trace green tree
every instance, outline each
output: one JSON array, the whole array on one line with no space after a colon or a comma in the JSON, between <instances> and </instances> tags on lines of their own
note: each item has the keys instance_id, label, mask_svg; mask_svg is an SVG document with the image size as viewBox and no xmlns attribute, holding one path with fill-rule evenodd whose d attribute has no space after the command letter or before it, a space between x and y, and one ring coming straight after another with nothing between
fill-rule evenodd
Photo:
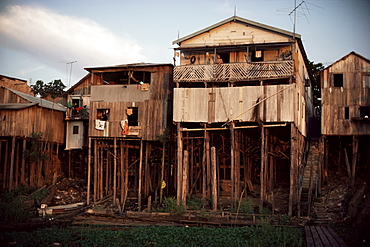
<instances>
[{"instance_id":1,"label":"green tree","mask_svg":"<svg viewBox=\"0 0 370 247\"><path fill-rule=\"evenodd\" d=\"M42 98L44 98L50 95L53 99L60 97L62 97L65 92L63 91L66 87L59 78L58 80L53 80L53 81L46 84L42 80L38 80L35 85L31 85L31 90L34 94L35 96L39 96Z\"/></svg>"}]
</instances>

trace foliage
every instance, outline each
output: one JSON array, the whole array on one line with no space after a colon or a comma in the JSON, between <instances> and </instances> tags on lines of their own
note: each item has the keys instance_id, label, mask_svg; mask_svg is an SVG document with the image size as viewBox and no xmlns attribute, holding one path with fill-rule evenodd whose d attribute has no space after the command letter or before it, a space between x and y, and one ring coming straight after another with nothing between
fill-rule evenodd
<instances>
[{"instance_id":1,"label":"foliage","mask_svg":"<svg viewBox=\"0 0 370 247\"><path fill-rule=\"evenodd\" d=\"M201 208L202 206L202 199L199 197L195 195L192 195L187 201L187 207L191 210L197 210Z\"/></svg>"},{"instance_id":2,"label":"foliage","mask_svg":"<svg viewBox=\"0 0 370 247\"><path fill-rule=\"evenodd\" d=\"M186 210L183 204L181 202L178 206L176 198L172 197L168 197L163 199L163 205L165 212L177 215L182 215L186 213Z\"/></svg>"},{"instance_id":3,"label":"foliage","mask_svg":"<svg viewBox=\"0 0 370 247\"><path fill-rule=\"evenodd\" d=\"M156 139L154 140L159 141L162 143L168 143L171 139L171 133L169 129L167 128L166 128L163 133L162 135L157 135Z\"/></svg>"},{"instance_id":4,"label":"foliage","mask_svg":"<svg viewBox=\"0 0 370 247\"><path fill-rule=\"evenodd\" d=\"M65 246L167 246L270 246L304 246L304 234L302 228L292 228L274 227L266 225L259 227L227 228L209 228L156 226L144 227L122 228L122 230L117 231L93 228L75 228L59 229L55 228L38 230L33 232L17 232L7 233L2 236L2 239L7 239L7 243L14 242L19 246L52 246L59 243Z\"/></svg>"},{"instance_id":5,"label":"foliage","mask_svg":"<svg viewBox=\"0 0 370 247\"><path fill-rule=\"evenodd\" d=\"M50 95L53 99L60 97L62 97L65 92L64 91L64 90L66 87L62 82L60 79L59 80L55 80L46 84L42 80L38 80L35 85L31 85L31 90L34 94L35 96L39 95L42 98L46 97Z\"/></svg>"},{"instance_id":6,"label":"foliage","mask_svg":"<svg viewBox=\"0 0 370 247\"><path fill-rule=\"evenodd\" d=\"M29 137L31 145L30 148L25 150L24 153L25 158L29 158L32 162L36 162L40 160L45 160L48 158L48 154L43 153L42 151L41 140L43 133L41 132L38 133L32 132L30 137Z\"/></svg>"},{"instance_id":7,"label":"foliage","mask_svg":"<svg viewBox=\"0 0 370 247\"><path fill-rule=\"evenodd\" d=\"M28 188L22 187L18 188L9 192L3 192L0 196L0 207L1 217L0 223L5 224L3 223L16 222L24 222L28 220L33 217L35 212L31 211L29 207L33 205L33 199L27 196L26 196L29 192Z\"/></svg>"},{"instance_id":8,"label":"foliage","mask_svg":"<svg viewBox=\"0 0 370 247\"><path fill-rule=\"evenodd\" d=\"M235 205L238 205L231 210L231 211L235 213L239 213L252 214L254 211L254 207L251 201L245 198L243 198L240 203L240 208L239 206L239 202ZM238 209L239 207L239 211Z\"/></svg>"}]
</instances>

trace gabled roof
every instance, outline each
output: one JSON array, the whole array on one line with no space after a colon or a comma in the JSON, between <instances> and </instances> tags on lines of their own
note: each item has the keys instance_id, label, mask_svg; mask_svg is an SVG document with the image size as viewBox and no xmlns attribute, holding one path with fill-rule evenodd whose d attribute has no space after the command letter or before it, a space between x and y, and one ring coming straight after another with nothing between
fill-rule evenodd
<instances>
[{"instance_id":1,"label":"gabled roof","mask_svg":"<svg viewBox=\"0 0 370 247\"><path fill-rule=\"evenodd\" d=\"M210 26L198 31L184 37L176 40L172 42L173 46L175 44L179 44L184 41L192 38L201 34L209 31L222 25L226 24L230 22L237 22L269 31L273 32L292 37L295 37L300 39L302 37L298 34L295 34L292 32L270 26L256 22L236 16L233 16L229 18Z\"/></svg>"},{"instance_id":2,"label":"gabled roof","mask_svg":"<svg viewBox=\"0 0 370 247\"><path fill-rule=\"evenodd\" d=\"M332 66L337 63L346 59L351 55L354 55L358 57L363 60L364 60L369 63L370 63L370 60L364 57L353 51L351 52L338 60L325 68L326 69L330 68Z\"/></svg>"},{"instance_id":3,"label":"gabled roof","mask_svg":"<svg viewBox=\"0 0 370 247\"><path fill-rule=\"evenodd\" d=\"M81 84L88 78L92 75L89 73L86 75L80 80L68 89L67 92L69 94L73 92L75 88L76 88Z\"/></svg>"},{"instance_id":4,"label":"gabled roof","mask_svg":"<svg viewBox=\"0 0 370 247\"><path fill-rule=\"evenodd\" d=\"M22 98L28 101L32 104L34 105L38 105L43 108L51 109L53 110L66 112L66 107L58 103L54 103L50 101L46 100L27 94L10 88L4 87L5 88L10 91ZM15 109L17 106L20 107L24 107L18 109L22 109L26 108L25 105L19 105L24 103L7 103L14 105ZM31 106L33 105L29 105L27 107Z\"/></svg>"}]
</instances>

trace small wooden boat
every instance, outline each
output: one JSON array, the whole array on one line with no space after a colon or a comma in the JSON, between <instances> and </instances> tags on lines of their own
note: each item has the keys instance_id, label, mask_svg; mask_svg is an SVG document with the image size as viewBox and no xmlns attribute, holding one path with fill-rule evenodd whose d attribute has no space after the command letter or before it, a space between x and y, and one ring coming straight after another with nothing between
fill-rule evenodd
<instances>
[{"instance_id":1,"label":"small wooden boat","mask_svg":"<svg viewBox=\"0 0 370 247\"><path fill-rule=\"evenodd\" d=\"M42 204L41 206L42 207L38 209L39 216L43 216L44 217L47 215L70 215L75 214L80 212L82 208L85 204L84 202L78 202L80 203L66 204L64 205L48 206L46 204Z\"/></svg>"}]
</instances>

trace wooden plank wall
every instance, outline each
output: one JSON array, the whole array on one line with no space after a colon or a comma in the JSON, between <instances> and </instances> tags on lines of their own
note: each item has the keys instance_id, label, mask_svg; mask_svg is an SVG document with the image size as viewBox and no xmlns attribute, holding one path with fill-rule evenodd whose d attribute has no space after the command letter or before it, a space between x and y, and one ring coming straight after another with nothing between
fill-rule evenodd
<instances>
[{"instance_id":1,"label":"wooden plank wall","mask_svg":"<svg viewBox=\"0 0 370 247\"><path fill-rule=\"evenodd\" d=\"M0 126L0 136L15 136L26 137L30 136L32 132L42 132L43 134L42 140L51 142L60 143L64 143L65 133L64 117L65 113L63 112L42 108L37 106L33 106L22 110L0 110L0 115L2 118L2 122Z\"/></svg>"},{"instance_id":2,"label":"wooden plank wall","mask_svg":"<svg viewBox=\"0 0 370 247\"><path fill-rule=\"evenodd\" d=\"M89 132L89 136L100 137L98 136L119 137L123 137L120 121L127 119L126 109L129 107L138 107L139 136L135 136L144 140L155 140L157 136L163 134L164 129L169 126L169 121L172 121L172 108L170 104L172 103L172 66L163 66L161 67L154 67L155 71L151 76L151 81L148 91L143 91L140 84L128 85L97 85L92 86L92 91L90 108ZM103 131L95 130L95 121L97 114L97 109L110 109L109 132L106 136Z\"/></svg>"},{"instance_id":3,"label":"wooden plank wall","mask_svg":"<svg viewBox=\"0 0 370 247\"><path fill-rule=\"evenodd\" d=\"M260 102L263 98L271 97L259 105L259 111L258 118L265 122L290 122L294 121L294 98L294 86L290 85L275 85L271 86L257 86L217 88L174 88L174 122L224 122L231 119L254 122L256 121L255 111L253 107L259 98ZM210 108L208 103L214 99L214 107Z\"/></svg>"},{"instance_id":4,"label":"wooden plank wall","mask_svg":"<svg viewBox=\"0 0 370 247\"><path fill-rule=\"evenodd\" d=\"M321 89L322 99L322 133L325 135L365 135L370 133L370 125L368 121L354 121L350 119L356 117L360 117L360 106L370 106L370 88L365 87L366 73L369 73L369 63L355 55L352 54L337 62L321 73L322 91ZM343 87L334 87L334 74L338 74L336 73L343 74ZM349 119L345 119L345 107L349 107Z\"/></svg>"}]
</instances>

